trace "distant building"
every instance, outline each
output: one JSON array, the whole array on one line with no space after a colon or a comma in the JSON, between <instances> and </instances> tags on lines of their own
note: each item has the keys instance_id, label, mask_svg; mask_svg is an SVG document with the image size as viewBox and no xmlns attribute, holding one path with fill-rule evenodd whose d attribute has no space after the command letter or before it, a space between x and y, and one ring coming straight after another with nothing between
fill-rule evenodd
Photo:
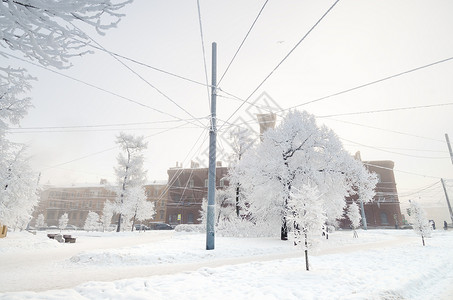
<instances>
[{"instance_id":1,"label":"distant building","mask_svg":"<svg viewBox=\"0 0 453 300\"><path fill-rule=\"evenodd\" d=\"M72 225L83 228L88 212L93 211L102 216L102 211L106 200L113 200L116 194L108 190L103 185L75 187L46 187L40 194L40 200L38 205L33 214L33 219L36 219L39 214L43 214L45 222L48 226L58 226L59 219L64 213L68 213L68 225Z\"/></svg>"},{"instance_id":2,"label":"distant building","mask_svg":"<svg viewBox=\"0 0 453 300\"><path fill-rule=\"evenodd\" d=\"M112 201L117 197L115 193L107 189L103 180L100 185L61 187L44 187L40 194L40 201L33 214L33 220L37 218L39 214L43 214L45 222L47 226L58 226L59 219L64 213L68 213L68 225L73 225L83 229L88 212L93 211L102 217L102 212L106 201ZM166 213L166 205L167 195L166 182L155 182L144 186L147 200L154 202L156 213L152 220L146 220L146 222L151 221L164 222ZM115 223L116 218L114 216L111 223ZM34 225L34 220L30 224Z\"/></svg>"},{"instance_id":3,"label":"distant building","mask_svg":"<svg viewBox=\"0 0 453 300\"><path fill-rule=\"evenodd\" d=\"M153 183L145 185L145 192L148 200L153 202L156 213L153 219L146 221L158 222L165 222L166 218L166 207L168 195L167 182L153 182ZM141 223L146 224L146 222Z\"/></svg>"},{"instance_id":4,"label":"distant building","mask_svg":"<svg viewBox=\"0 0 453 300\"><path fill-rule=\"evenodd\" d=\"M167 171L168 175L168 189L167 212L167 223L172 224L199 224L200 212L203 198L207 198L208 188L208 168L183 168L179 167L171 168ZM219 189L228 186L228 182L226 178L228 171L227 167L222 167L218 161L216 171L216 188Z\"/></svg>"},{"instance_id":5,"label":"distant building","mask_svg":"<svg viewBox=\"0 0 453 300\"><path fill-rule=\"evenodd\" d=\"M363 161L363 163L368 170L373 173L376 173L378 177L378 182L375 189L376 193L371 202L363 204L368 227L375 228L399 228L403 223L403 218L401 212L396 183L393 170L394 166L394 161ZM350 223L348 219L344 219L340 222L340 226L344 228L349 228ZM352 203L353 198L346 199L348 204ZM361 157L356 155L356 159Z\"/></svg>"}]
</instances>

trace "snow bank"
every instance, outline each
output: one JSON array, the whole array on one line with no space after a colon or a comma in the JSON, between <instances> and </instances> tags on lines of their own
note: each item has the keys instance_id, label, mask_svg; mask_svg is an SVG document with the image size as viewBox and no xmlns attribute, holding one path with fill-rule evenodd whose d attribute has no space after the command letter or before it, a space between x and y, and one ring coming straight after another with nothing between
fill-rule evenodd
<instances>
[{"instance_id":1,"label":"snow bank","mask_svg":"<svg viewBox=\"0 0 453 300\"><path fill-rule=\"evenodd\" d=\"M156 242L112 249L84 251L66 259L62 265L74 274L88 274L95 269L105 273L123 270L125 277L129 268L142 263L149 269L160 267L169 269L174 268L174 272L160 275L103 282L90 281L68 289L33 292L0 293L0 299L165 299L173 298L186 299L212 298L217 299L452 299L453 264L450 250L453 246L453 232L435 231L433 237L426 240L427 246L423 247L420 239L413 231L395 230L369 230L359 232L359 239L352 239L352 231L336 232L320 243L320 250L310 255L311 272L306 271L302 252L292 247L290 243L270 238L243 239L237 238L216 238L216 250L204 251L205 235L176 233L170 238ZM197 269L189 272L179 269L186 263L196 263ZM218 267L210 267L208 262L218 261ZM44 272L39 279L45 281L47 277ZM126 242L128 236L117 237ZM240 263L234 260L241 257ZM2 279L3 284L9 283Z\"/></svg>"}]
</instances>

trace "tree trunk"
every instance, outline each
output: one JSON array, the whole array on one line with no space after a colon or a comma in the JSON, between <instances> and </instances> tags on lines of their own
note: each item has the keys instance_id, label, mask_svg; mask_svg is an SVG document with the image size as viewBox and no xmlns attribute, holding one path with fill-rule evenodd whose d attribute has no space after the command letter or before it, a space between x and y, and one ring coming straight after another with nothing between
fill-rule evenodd
<instances>
[{"instance_id":1,"label":"tree trunk","mask_svg":"<svg viewBox=\"0 0 453 300\"><path fill-rule=\"evenodd\" d=\"M425 246L424 237L422 234L422 242L423 246Z\"/></svg>"},{"instance_id":2,"label":"tree trunk","mask_svg":"<svg viewBox=\"0 0 453 300\"><path fill-rule=\"evenodd\" d=\"M121 212L118 217L117 227L116 232L120 232L120 228L121 220L122 217Z\"/></svg>"},{"instance_id":3,"label":"tree trunk","mask_svg":"<svg viewBox=\"0 0 453 300\"><path fill-rule=\"evenodd\" d=\"M283 216L282 220L281 231L281 240L288 240L288 230L286 220L286 216Z\"/></svg>"},{"instance_id":4,"label":"tree trunk","mask_svg":"<svg viewBox=\"0 0 453 300\"><path fill-rule=\"evenodd\" d=\"M240 216L239 207L239 197L240 191L239 184L237 184L236 191L236 213L238 218Z\"/></svg>"},{"instance_id":5,"label":"tree trunk","mask_svg":"<svg viewBox=\"0 0 453 300\"><path fill-rule=\"evenodd\" d=\"M306 266L306 270L309 271L308 253L308 248L307 233L304 234L305 238L305 256Z\"/></svg>"}]
</instances>

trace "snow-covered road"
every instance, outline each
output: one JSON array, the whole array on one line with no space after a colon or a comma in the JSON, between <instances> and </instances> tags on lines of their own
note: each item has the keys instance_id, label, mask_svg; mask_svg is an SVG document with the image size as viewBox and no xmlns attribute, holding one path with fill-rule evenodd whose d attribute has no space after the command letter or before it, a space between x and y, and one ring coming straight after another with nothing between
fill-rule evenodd
<instances>
[{"instance_id":1,"label":"snow-covered road","mask_svg":"<svg viewBox=\"0 0 453 300\"><path fill-rule=\"evenodd\" d=\"M156 275L165 275L195 271L201 268L210 268L251 262L281 260L291 258L303 257L303 252L290 246L289 242L272 241L274 247L267 247L263 250L256 246L251 244L249 253L241 251L230 251L226 254L221 250L215 250L210 253L203 250L204 241L202 235L198 236L195 242L191 239L187 241L186 249L175 244L185 242L182 236L176 239L172 239L176 233L172 231L153 231L132 234L128 233L119 233L104 234L86 233L78 237L76 244L59 244L52 240L43 240L43 234L29 237L36 240L33 248L24 244L24 239L19 239L14 251L3 251L0 271L0 292L27 291L43 291L53 289L70 288L89 281L111 281L139 277L146 277ZM352 252L398 245L418 243L417 237L397 236L387 236L378 241L364 238L351 240L354 244L343 244L332 234L331 239L323 242L319 249L309 254L315 256ZM234 242L250 243L249 239L234 239ZM229 243L226 238L222 238L218 247L222 249L222 242ZM148 248L148 256L143 248Z\"/></svg>"}]
</instances>

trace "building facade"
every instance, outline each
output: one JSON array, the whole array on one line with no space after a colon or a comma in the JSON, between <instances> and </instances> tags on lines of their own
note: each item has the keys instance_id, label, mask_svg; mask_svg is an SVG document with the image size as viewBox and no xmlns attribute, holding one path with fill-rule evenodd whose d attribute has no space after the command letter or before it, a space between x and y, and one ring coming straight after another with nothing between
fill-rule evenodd
<instances>
[{"instance_id":1,"label":"building facade","mask_svg":"<svg viewBox=\"0 0 453 300\"><path fill-rule=\"evenodd\" d=\"M68 216L68 225L76 226L78 228L83 228L88 214L91 211L95 212L102 217L104 205L108 201L114 201L116 194L108 189L102 184L97 185L76 187L44 187L40 194L40 200L38 205L35 209L33 215L32 225L34 225L38 215L42 214L44 217L44 221L47 227L52 226L58 226L60 217L67 212ZM165 182L155 182L144 186L147 201L153 201L156 213L153 219L141 223L145 224L150 221L164 222L166 215L167 186ZM114 216L111 222L115 223L118 217Z\"/></svg>"},{"instance_id":2,"label":"building facade","mask_svg":"<svg viewBox=\"0 0 453 300\"><path fill-rule=\"evenodd\" d=\"M200 213L203 200L205 197L207 200L208 188L208 168L198 168L194 165L193 168L172 168L167 171L168 175L168 189L167 212L167 223L172 225L183 224L199 224ZM216 189L220 189L228 186L228 182L226 178L228 171L227 167L223 167L218 162L216 170Z\"/></svg>"},{"instance_id":3,"label":"building facade","mask_svg":"<svg viewBox=\"0 0 453 300\"><path fill-rule=\"evenodd\" d=\"M43 214L45 222L47 226L58 226L60 217L67 212L68 215L68 225L72 225L81 228L83 227L89 211L93 211L101 216L105 201L110 200L114 200L116 194L104 188L105 186L100 185L98 186L72 187L45 187L40 194L40 200L38 205L33 214L33 218L35 221L39 214Z\"/></svg>"},{"instance_id":4,"label":"building facade","mask_svg":"<svg viewBox=\"0 0 453 300\"><path fill-rule=\"evenodd\" d=\"M364 166L371 172L376 174L378 177L378 182L375 189L375 195L370 203L364 203L364 210L368 227L373 228L398 228L403 225L403 218L401 212L396 183L393 170L394 166L394 162L385 160L383 161L363 161ZM350 224L349 219L343 219L340 223L340 227L345 228L349 228ZM354 198L348 198L346 203L351 204Z\"/></svg>"}]
</instances>

